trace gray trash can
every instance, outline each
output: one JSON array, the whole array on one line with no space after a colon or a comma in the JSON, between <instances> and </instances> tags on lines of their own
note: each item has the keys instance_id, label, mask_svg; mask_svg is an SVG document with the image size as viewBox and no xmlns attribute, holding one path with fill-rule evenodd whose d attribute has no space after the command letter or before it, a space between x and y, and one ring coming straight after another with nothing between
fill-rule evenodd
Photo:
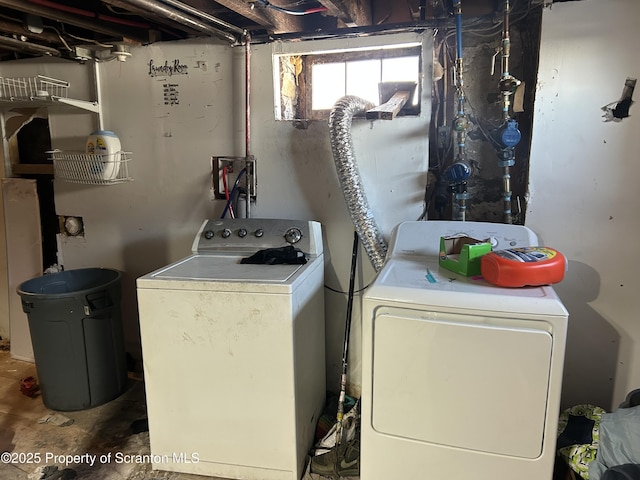
<instances>
[{"instance_id":1,"label":"gray trash can","mask_svg":"<svg viewBox=\"0 0 640 480\"><path fill-rule=\"evenodd\" d=\"M121 273L115 270L96 268L85 268L49 274L23 282L17 290L21 297L23 310L27 314L37 373L44 405L53 410L70 411L92 408L114 399L124 392L127 380L126 357L121 316Z\"/></svg>"}]
</instances>

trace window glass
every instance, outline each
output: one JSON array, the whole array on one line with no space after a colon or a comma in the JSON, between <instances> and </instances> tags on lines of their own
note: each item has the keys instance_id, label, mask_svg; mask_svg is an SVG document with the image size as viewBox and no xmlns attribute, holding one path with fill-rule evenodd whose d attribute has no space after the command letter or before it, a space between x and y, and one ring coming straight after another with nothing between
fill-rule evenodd
<instances>
[{"instance_id":1,"label":"window glass","mask_svg":"<svg viewBox=\"0 0 640 480\"><path fill-rule=\"evenodd\" d=\"M318 110L331 109L336 100L345 95L345 63L326 63L324 64L314 64L312 67L312 110Z\"/></svg>"},{"instance_id":2,"label":"window glass","mask_svg":"<svg viewBox=\"0 0 640 480\"><path fill-rule=\"evenodd\" d=\"M368 101L375 105L379 104L378 86L381 76L381 61L377 59L375 60L370 60L347 62L346 71L346 93L349 95L355 95ZM338 98L334 98L334 103Z\"/></svg>"}]
</instances>

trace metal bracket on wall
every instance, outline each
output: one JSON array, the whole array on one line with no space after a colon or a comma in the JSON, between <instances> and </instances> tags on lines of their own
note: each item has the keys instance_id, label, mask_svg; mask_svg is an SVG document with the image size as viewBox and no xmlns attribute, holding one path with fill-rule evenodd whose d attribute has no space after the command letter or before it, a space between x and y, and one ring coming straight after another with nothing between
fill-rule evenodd
<instances>
[{"instance_id":1,"label":"metal bracket on wall","mask_svg":"<svg viewBox=\"0 0 640 480\"><path fill-rule=\"evenodd\" d=\"M227 191L231 193L236 182L238 182L238 188L242 188L248 190L247 194L251 200L255 202L256 198L257 175L256 174L256 160L254 156L242 157L220 156L212 156L212 170L214 191L216 199L226 199L226 195L224 185L224 173L227 172Z\"/></svg>"}]
</instances>

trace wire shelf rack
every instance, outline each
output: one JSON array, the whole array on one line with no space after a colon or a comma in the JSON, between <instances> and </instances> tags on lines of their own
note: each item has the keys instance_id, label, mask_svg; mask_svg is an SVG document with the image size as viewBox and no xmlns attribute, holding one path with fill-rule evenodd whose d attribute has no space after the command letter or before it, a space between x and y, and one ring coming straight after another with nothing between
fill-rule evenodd
<instances>
[{"instance_id":1,"label":"wire shelf rack","mask_svg":"<svg viewBox=\"0 0 640 480\"><path fill-rule=\"evenodd\" d=\"M132 159L132 153L120 151L113 154L88 154L76 152L64 152L60 150L46 152L53 161L55 178L68 182L81 184L96 185L109 185L133 181L129 174L129 163Z\"/></svg>"},{"instance_id":2,"label":"wire shelf rack","mask_svg":"<svg viewBox=\"0 0 640 480\"><path fill-rule=\"evenodd\" d=\"M68 82L49 77L40 75L33 77L0 77L0 101L35 100L46 100L52 97L67 97L70 84Z\"/></svg>"}]
</instances>

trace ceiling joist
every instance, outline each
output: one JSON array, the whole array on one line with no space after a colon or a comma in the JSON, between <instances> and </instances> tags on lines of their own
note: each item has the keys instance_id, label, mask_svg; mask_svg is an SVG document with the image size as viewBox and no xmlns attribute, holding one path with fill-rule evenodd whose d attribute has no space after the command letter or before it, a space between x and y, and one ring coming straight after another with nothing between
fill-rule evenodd
<instances>
[{"instance_id":1,"label":"ceiling joist","mask_svg":"<svg viewBox=\"0 0 640 480\"><path fill-rule=\"evenodd\" d=\"M329 13L336 17L349 26L367 26L372 24L371 2L367 0L319 0L319 3L328 9Z\"/></svg>"}]
</instances>

